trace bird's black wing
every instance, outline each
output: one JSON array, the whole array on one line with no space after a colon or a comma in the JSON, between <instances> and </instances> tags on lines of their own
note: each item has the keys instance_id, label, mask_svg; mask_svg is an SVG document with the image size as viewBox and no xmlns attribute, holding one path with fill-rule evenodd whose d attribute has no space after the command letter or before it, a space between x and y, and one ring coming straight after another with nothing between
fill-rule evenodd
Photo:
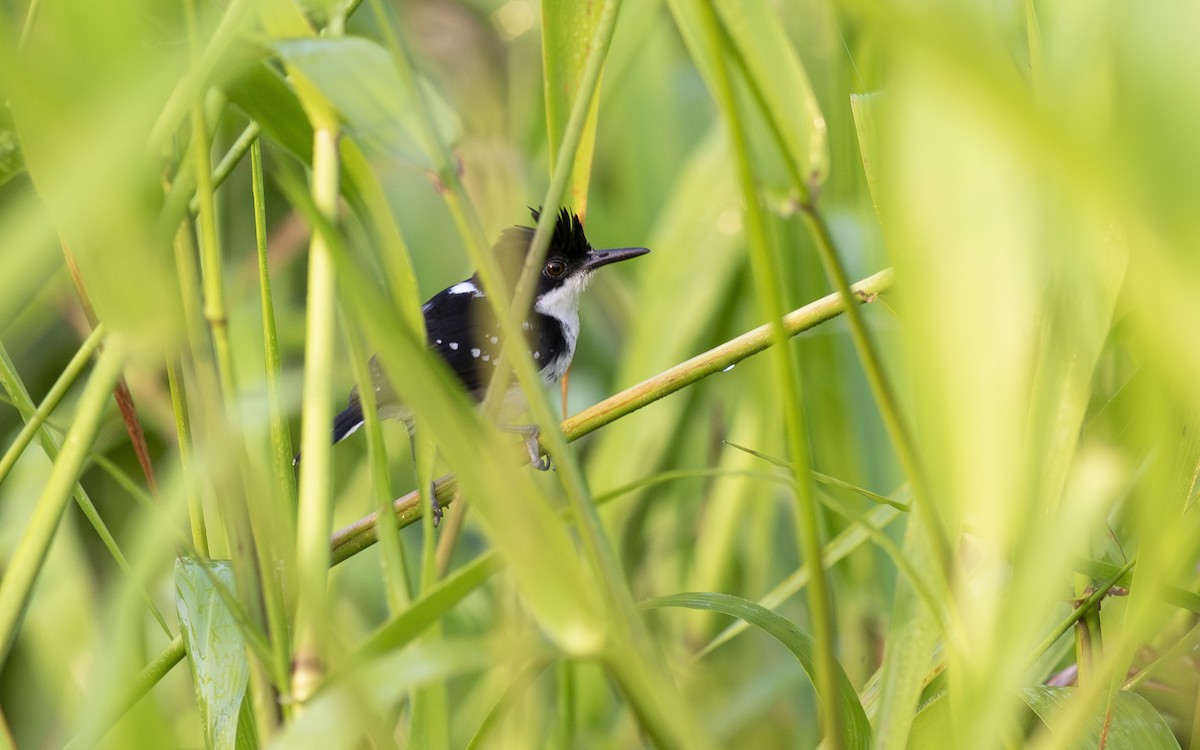
<instances>
[{"instance_id":1,"label":"bird's black wing","mask_svg":"<svg viewBox=\"0 0 1200 750\"><path fill-rule=\"evenodd\" d=\"M499 327L487 301L479 291L479 287L473 279L450 287L435 295L423 306L428 346L447 363L469 393L481 397L489 382L498 358L502 342Z\"/></svg>"},{"instance_id":2,"label":"bird's black wing","mask_svg":"<svg viewBox=\"0 0 1200 750\"><path fill-rule=\"evenodd\" d=\"M433 297L423 306L428 344L453 370L469 393L481 398L494 372L503 342L503 335L489 303L482 295L470 291L466 285L479 289L473 279L445 289ZM537 313L528 316L522 325L528 347L538 369L558 369L548 382L558 379L565 364L555 368L556 361L565 354L569 360L568 347L560 326L550 317Z\"/></svg>"}]
</instances>

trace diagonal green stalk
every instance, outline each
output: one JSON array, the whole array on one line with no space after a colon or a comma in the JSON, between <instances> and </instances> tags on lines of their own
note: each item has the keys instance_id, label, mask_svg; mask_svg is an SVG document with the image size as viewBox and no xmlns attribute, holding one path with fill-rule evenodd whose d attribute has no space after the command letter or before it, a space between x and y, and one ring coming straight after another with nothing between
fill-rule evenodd
<instances>
[{"instance_id":1,"label":"diagonal green stalk","mask_svg":"<svg viewBox=\"0 0 1200 750\"><path fill-rule=\"evenodd\" d=\"M32 589L58 528L59 522L99 429L104 411L112 391L120 376L127 355L125 342L118 338L109 338L79 402L76 415L67 433L60 453L0 583L0 666L6 661L27 608Z\"/></svg>"},{"instance_id":2,"label":"diagonal green stalk","mask_svg":"<svg viewBox=\"0 0 1200 750\"><path fill-rule=\"evenodd\" d=\"M106 333L104 326L99 324L91 333L73 357L37 408L27 413L27 406L32 406L11 365L7 353L0 344L0 383L13 399L25 420L25 426L0 460L0 483L4 480L20 456L49 416L56 408L93 356Z\"/></svg>"},{"instance_id":3,"label":"diagonal green stalk","mask_svg":"<svg viewBox=\"0 0 1200 750\"><path fill-rule=\"evenodd\" d=\"M47 457L53 461L60 455L60 445L45 427L45 422L99 348L106 331L103 325L98 325L88 337L36 410L31 399L4 346L0 343L0 383L26 421L26 425L0 462L0 484L36 433ZM77 482L72 492L78 506L122 572L132 579L132 570L124 554L88 494ZM138 586L139 593L164 633L171 637L170 629L153 598L144 586Z\"/></svg>"},{"instance_id":4,"label":"diagonal green stalk","mask_svg":"<svg viewBox=\"0 0 1200 750\"><path fill-rule=\"evenodd\" d=\"M772 357L792 462L795 468L793 486L798 545L811 577L807 590L812 634L815 641L814 684L821 699L824 739L832 749L842 748L844 739L844 718L837 708L839 689L835 656L834 615L829 584L824 568L818 510L811 486L808 436L800 397L801 387L800 375L787 345L788 337L782 321L785 311L780 280L774 270L779 264L767 235L766 221L759 198L744 126L726 64L720 26L713 8L699 1L699 14L703 24L708 54L713 62L716 90L712 92L728 124L745 205L751 265L763 315L769 319L774 344Z\"/></svg>"},{"instance_id":5,"label":"diagonal green stalk","mask_svg":"<svg viewBox=\"0 0 1200 750\"><path fill-rule=\"evenodd\" d=\"M65 744L64 750L79 750L94 747L117 722L124 715L170 672L172 668L183 660L186 654L182 635L177 635L150 663L145 666L134 680L121 694L119 698L106 707L102 714L92 716L90 722Z\"/></svg>"},{"instance_id":6,"label":"diagonal green stalk","mask_svg":"<svg viewBox=\"0 0 1200 750\"><path fill-rule=\"evenodd\" d=\"M360 336L354 331L346 330L350 359L358 389L364 420L363 430L366 434L372 493L378 512L385 511L391 502L389 475L382 434L376 409L376 395L372 375L369 371L365 349ZM380 536L381 549L380 560L383 573L382 580L386 600L391 614L400 611L411 602L412 596L401 540L395 518L385 513L381 517L383 526Z\"/></svg>"}]
</instances>

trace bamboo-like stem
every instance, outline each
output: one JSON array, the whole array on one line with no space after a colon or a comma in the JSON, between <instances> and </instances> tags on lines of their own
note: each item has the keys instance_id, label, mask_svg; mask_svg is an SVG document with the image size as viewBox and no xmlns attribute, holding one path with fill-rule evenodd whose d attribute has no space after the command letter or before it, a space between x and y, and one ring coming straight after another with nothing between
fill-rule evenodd
<instances>
[{"instance_id":1,"label":"bamboo-like stem","mask_svg":"<svg viewBox=\"0 0 1200 750\"><path fill-rule=\"evenodd\" d=\"M324 233L314 231L310 244L308 295L301 437L303 460L300 465L297 529L297 576L298 588L292 682L293 698L301 703L311 696L323 672L320 658L330 552L328 537L331 515L330 443L329 428L333 417L329 395L331 387L335 326L335 268ZM317 209L331 222L336 218L339 187L338 133L332 124L326 123L314 131L312 196Z\"/></svg>"},{"instance_id":2,"label":"bamboo-like stem","mask_svg":"<svg viewBox=\"0 0 1200 750\"><path fill-rule=\"evenodd\" d=\"M222 253L217 231L214 187L212 181L208 135L203 105L198 99L191 109L191 157L197 177L197 189L199 228L198 232L203 290L203 313L211 334L219 380L225 399L232 399L235 394L231 347L229 342L228 323L224 294ZM190 9L193 4L189 2L184 5Z\"/></svg>"},{"instance_id":3,"label":"bamboo-like stem","mask_svg":"<svg viewBox=\"0 0 1200 750\"><path fill-rule=\"evenodd\" d=\"M772 346L772 333L769 325L762 325L624 390L563 421L560 428L568 441L573 441L652 403L687 387L710 375L728 370L743 360ZM841 314L844 310L841 297L833 292L782 317L783 327L789 336L795 336ZM372 513L336 532L331 541L332 561L337 564L375 543L377 515ZM889 267L851 286L858 304L866 303L892 288L894 272ZM393 504L398 523L402 528L418 520L421 514L415 490L397 499ZM434 482L435 494L444 508L453 501L457 483L451 474Z\"/></svg>"}]
</instances>

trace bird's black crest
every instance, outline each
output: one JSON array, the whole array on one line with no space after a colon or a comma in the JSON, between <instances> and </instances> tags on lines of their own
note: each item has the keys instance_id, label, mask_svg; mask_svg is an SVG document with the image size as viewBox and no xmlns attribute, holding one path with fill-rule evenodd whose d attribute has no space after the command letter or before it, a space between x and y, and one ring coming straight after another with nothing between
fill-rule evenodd
<instances>
[{"instance_id":1,"label":"bird's black crest","mask_svg":"<svg viewBox=\"0 0 1200 750\"><path fill-rule=\"evenodd\" d=\"M579 217L565 207L560 209L547 256L560 256L574 260L582 259L592 248L586 237ZM541 213L539 209L529 208L535 223L539 220Z\"/></svg>"},{"instance_id":2,"label":"bird's black crest","mask_svg":"<svg viewBox=\"0 0 1200 750\"><path fill-rule=\"evenodd\" d=\"M559 213L547 253L547 257L561 257L573 263L582 263L592 248L585 236L580 218L566 208L562 208ZM510 283L515 283L532 242L535 231L534 227L514 226L504 230L493 248ZM539 219L541 212L537 209L529 208L535 222Z\"/></svg>"}]
</instances>

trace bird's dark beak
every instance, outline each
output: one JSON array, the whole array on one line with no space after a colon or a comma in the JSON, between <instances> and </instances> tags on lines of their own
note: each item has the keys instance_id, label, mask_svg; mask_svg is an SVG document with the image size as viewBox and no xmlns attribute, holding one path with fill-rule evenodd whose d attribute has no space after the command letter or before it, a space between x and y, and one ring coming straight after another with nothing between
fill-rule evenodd
<instances>
[{"instance_id":1,"label":"bird's dark beak","mask_svg":"<svg viewBox=\"0 0 1200 750\"><path fill-rule=\"evenodd\" d=\"M624 248L597 250L590 251L583 265L584 270L592 271L602 266L640 256L650 252L648 248L635 247L633 248Z\"/></svg>"}]
</instances>

